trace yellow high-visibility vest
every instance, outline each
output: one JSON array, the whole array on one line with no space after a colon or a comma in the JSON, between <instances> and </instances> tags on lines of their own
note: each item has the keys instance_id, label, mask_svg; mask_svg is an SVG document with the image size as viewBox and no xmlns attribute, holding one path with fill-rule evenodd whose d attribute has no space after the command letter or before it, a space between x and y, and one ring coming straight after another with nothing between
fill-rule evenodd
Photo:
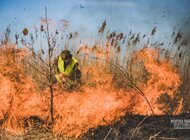
<instances>
[{"instance_id":1,"label":"yellow high-visibility vest","mask_svg":"<svg viewBox=\"0 0 190 140\"><path fill-rule=\"evenodd\" d=\"M66 76L70 76L76 63L78 63L77 58L76 60L73 56L71 62L68 64L66 68L64 68L64 61L61 57L60 55L58 58L58 66L59 72L65 75ZM58 81L61 82L60 77L56 74L55 76Z\"/></svg>"}]
</instances>

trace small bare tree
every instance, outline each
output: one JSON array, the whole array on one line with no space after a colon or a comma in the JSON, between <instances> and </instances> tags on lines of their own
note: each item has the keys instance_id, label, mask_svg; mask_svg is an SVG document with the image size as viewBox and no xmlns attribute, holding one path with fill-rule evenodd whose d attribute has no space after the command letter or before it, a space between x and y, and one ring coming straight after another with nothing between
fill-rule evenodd
<instances>
[{"instance_id":1,"label":"small bare tree","mask_svg":"<svg viewBox=\"0 0 190 140\"><path fill-rule=\"evenodd\" d=\"M53 106L54 102L53 98L54 98L53 94L54 76L54 56L55 48L57 44L58 32L58 30L55 31L55 34L51 33L50 32L49 21L47 12L47 8L45 6L45 19L43 19L43 21L45 24L46 25L41 25L40 30L45 36L45 40L47 41L47 47L43 46L43 48L39 51L35 51L34 45L35 43L34 35L30 34L30 43L23 39L22 37L21 42L21 43L29 49L32 53L33 57L32 61L30 61L26 60L26 62L29 66L29 67L33 69L39 74L36 74L41 76L39 77L43 77L43 79L41 78L37 79L37 82L42 84L49 88L50 97L46 97L49 99L50 106L49 111L50 109L50 121L52 124L54 120L53 115L54 117L54 110ZM26 27L23 31L23 35L27 35L29 31L28 30ZM17 34L17 41L19 36ZM37 36L37 30L36 32L36 38Z\"/></svg>"},{"instance_id":2,"label":"small bare tree","mask_svg":"<svg viewBox=\"0 0 190 140\"><path fill-rule=\"evenodd\" d=\"M53 67L52 60L53 52L55 45L52 43L50 43L50 39L49 26L47 14L47 10L45 6L45 15L46 29L46 33L45 31L48 45L48 66L49 70L48 79L49 83L50 95L50 110L51 122L53 122L53 78L52 80L53 74Z\"/></svg>"}]
</instances>

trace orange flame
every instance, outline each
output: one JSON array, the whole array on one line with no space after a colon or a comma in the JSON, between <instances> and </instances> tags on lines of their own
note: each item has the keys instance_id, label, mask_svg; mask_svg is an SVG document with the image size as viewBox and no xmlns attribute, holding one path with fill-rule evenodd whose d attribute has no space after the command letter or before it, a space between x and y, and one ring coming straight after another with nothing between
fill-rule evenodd
<instances>
[{"instance_id":1,"label":"orange flame","mask_svg":"<svg viewBox=\"0 0 190 140\"><path fill-rule=\"evenodd\" d=\"M156 115L161 115L165 114L164 109L168 109L167 104L166 107L164 103L159 104L159 98L163 95L167 95L167 97L170 97L168 104L169 105L172 100L178 96L179 88L181 84L180 74L170 61L165 59L161 60L157 60L158 58L158 50L156 50L148 48L144 48L135 54L134 59L137 61L143 61L146 71L147 69L149 79L148 80L146 84L142 85L141 89L143 90L146 96L151 103L153 108ZM134 109L134 113L146 115L151 114L150 110L147 110L148 106L143 100L142 98L136 97L136 101L142 104L135 104ZM180 109L182 105L178 104L180 105L178 106L172 110L170 110L172 114L179 114L181 110L181 109L178 110L179 107ZM180 98L181 101L177 101L180 103L182 102L182 99Z\"/></svg>"},{"instance_id":2,"label":"orange flame","mask_svg":"<svg viewBox=\"0 0 190 140\"><path fill-rule=\"evenodd\" d=\"M24 72L15 59L17 58L21 58L23 57L23 53L25 53L25 50L21 50L17 49L14 47L10 47L6 48L1 48L0 53L1 53L0 58L0 60L4 60L5 61L1 61L0 78L1 79L0 86L0 120L3 120L3 123L2 128L3 128L8 131L19 133L23 133L25 129L24 128L24 120L30 117L31 116L37 116L45 120L47 117L47 105L45 99L42 95L40 95L35 84L32 82L32 78L30 77L25 76Z\"/></svg>"},{"instance_id":3,"label":"orange flame","mask_svg":"<svg viewBox=\"0 0 190 140\"><path fill-rule=\"evenodd\" d=\"M134 89L119 89L114 87L112 83L113 81L113 77L109 72L109 67L106 67L106 64L95 61L93 61L89 64L84 65L82 71L86 84L78 90L71 92L66 91L54 98L54 115L55 121L53 127L53 131L57 134L72 137L78 137L82 135L92 128L96 128L101 125L102 126L112 124L117 121L128 112L128 113L150 115L151 111L146 102ZM36 116L46 121L48 120L49 111L48 108L49 102L40 92L37 88L35 83L32 82L32 78L25 76L21 67L16 63L12 63L13 59L11 59L11 53L8 53L10 57L2 55L10 49L5 50L1 49L0 52L1 53L0 60L5 60L0 62L0 80L1 78L0 85L0 118L3 122L2 128L16 133L25 132L24 120L32 116ZM171 62L164 59L157 62L158 53L156 50L148 48L143 48L135 53L132 59L133 63L143 63L144 68L147 72L148 80L144 83L138 84L151 104L155 114L158 115L162 115L166 113L179 114L182 108L182 99L177 100L178 105L177 107L173 107L166 103L175 101L174 99L179 96L178 92L181 82L179 72L173 66ZM86 47L84 51L88 51Z\"/></svg>"}]
</instances>

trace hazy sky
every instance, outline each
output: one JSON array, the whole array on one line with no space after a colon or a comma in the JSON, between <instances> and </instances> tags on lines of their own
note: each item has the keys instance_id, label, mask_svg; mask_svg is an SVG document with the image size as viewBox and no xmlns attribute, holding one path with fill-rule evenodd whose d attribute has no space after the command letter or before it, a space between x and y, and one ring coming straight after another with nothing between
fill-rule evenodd
<instances>
[{"instance_id":1,"label":"hazy sky","mask_svg":"<svg viewBox=\"0 0 190 140\"><path fill-rule=\"evenodd\" d=\"M65 19L70 23L69 30L73 31L84 32L91 36L97 34L97 29L106 18L107 24L110 29L120 32L128 33L130 29L132 29L137 32L144 32L142 33L150 32L154 26L158 26L159 34L164 36L165 34L170 33L172 29L176 26L183 26L190 17L190 0L0 0L0 30L1 34L9 24L12 31L15 32L20 32L25 27L31 28L40 25L40 18L44 16L44 7L46 6L48 10L48 16L52 19L54 24L57 25L60 21L60 19Z\"/></svg>"}]
</instances>

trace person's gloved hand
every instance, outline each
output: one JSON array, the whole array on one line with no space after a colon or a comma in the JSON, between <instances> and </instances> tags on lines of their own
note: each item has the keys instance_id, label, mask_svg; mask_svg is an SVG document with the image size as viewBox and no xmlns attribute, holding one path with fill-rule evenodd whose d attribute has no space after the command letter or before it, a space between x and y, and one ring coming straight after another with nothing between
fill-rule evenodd
<instances>
[{"instance_id":1,"label":"person's gloved hand","mask_svg":"<svg viewBox=\"0 0 190 140\"><path fill-rule=\"evenodd\" d=\"M60 73L62 74L59 74L59 76L62 82L65 83L66 82L66 78L64 74Z\"/></svg>"}]
</instances>

